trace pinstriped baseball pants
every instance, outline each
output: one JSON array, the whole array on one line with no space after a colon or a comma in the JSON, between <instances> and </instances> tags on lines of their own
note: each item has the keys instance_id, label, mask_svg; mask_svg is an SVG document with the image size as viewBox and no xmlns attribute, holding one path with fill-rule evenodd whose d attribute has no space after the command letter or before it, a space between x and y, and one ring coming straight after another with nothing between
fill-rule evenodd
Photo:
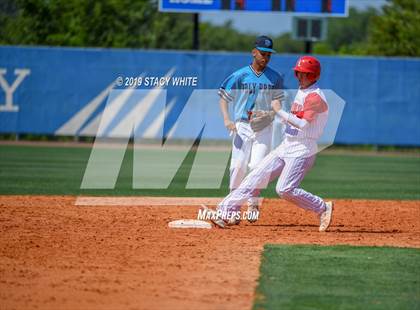
<instances>
[{"instance_id":1,"label":"pinstriped baseball pants","mask_svg":"<svg viewBox=\"0 0 420 310\"><path fill-rule=\"evenodd\" d=\"M295 204L300 207L314 212L319 214L325 211L325 202L319 197L299 188L299 186L307 172L311 169L315 161L316 155L305 158L282 158L272 152L258 164L258 166L249 173L238 187L234 190L219 204L218 209L224 211L239 211L240 207L251 197L258 196L261 189L265 188L270 182L278 178L276 187L276 191L282 198Z\"/></svg>"}]
</instances>

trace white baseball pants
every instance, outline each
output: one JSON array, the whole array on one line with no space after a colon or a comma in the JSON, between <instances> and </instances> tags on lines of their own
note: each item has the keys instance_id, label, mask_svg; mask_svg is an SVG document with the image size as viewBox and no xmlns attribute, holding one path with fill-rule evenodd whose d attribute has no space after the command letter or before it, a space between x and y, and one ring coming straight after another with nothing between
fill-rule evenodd
<instances>
[{"instance_id":1,"label":"white baseball pants","mask_svg":"<svg viewBox=\"0 0 420 310\"><path fill-rule=\"evenodd\" d=\"M298 187L306 174L312 167L315 161L316 155L305 158L282 158L272 152L264 158L261 163L248 174L240 185L235 189L219 204L218 208L224 212L235 211L239 211L242 204L252 197L257 197L262 189L266 187L268 183L277 178L276 192L284 199L294 203L300 207L314 212L320 214L325 211L325 202L319 197Z\"/></svg>"},{"instance_id":2,"label":"white baseball pants","mask_svg":"<svg viewBox=\"0 0 420 310\"><path fill-rule=\"evenodd\" d=\"M271 150L272 132L272 125L268 126L259 132L255 133L250 127L249 123L238 122L236 123L237 133L233 136L232 147L232 153L230 169L230 184L229 186L231 191L239 187L249 170L253 170L264 158ZM252 196L248 198L248 204L258 204L258 195L256 196Z\"/></svg>"}]
</instances>

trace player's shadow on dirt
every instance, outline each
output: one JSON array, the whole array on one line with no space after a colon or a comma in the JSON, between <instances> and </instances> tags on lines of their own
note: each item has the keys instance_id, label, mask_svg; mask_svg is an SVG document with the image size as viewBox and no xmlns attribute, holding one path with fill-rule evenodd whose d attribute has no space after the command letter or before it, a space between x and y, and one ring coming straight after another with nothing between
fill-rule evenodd
<instances>
[{"instance_id":1,"label":"player's shadow on dirt","mask_svg":"<svg viewBox=\"0 0 420 310\"><path fill-rule=\"evenodd\" d=\"M318 227L318 225L309 224L305 225L299 224L250 224L246 226L261 227L296 227Z\"/></svg>"},{"instance_id":2,"label":"player's shadow on dirt","mask_svg":"<svg viewBox=\"0 0 420 310\"><path fill-rule=\"evenodd\" d=\"M371 229L361 226L353 226L337 225L331 225L329 231L333 232L344 233L370 233L374 234L377 233L392 234L399 233L403 233L403 231L398 229L391 229L387 228L381 229Z\"/></svg>"},{"instance_id":3,"label":"player's shadow on dirt","mask_svg":"<svg viewBox=\"0 0 420 310\"><path fill-rule=\"evenodd\" d=\"M330 232L343 233L354 233L373 234L379 234L377 233L384 234L390 234L403 233L403 231L399 230L363 230L359 229L349 230L335 229L332 227L333 228L329 230Z\"/></svg>"},{"instance_id":4,"label":"player's shadow on dirt","mask_svg":"<svg viewBox=\"0 0 420 310\"><path fill-rule=\"evenodd\" d=\"M397 229L389 230L364 230L363 228L359 227L354 227L354 229L348 228L340 228L338 227L343 227L343 225L339 225L335 226L330 226L328 232L335 233L360 233L375 234L377 233L388 234L403 233L403 231ZM251 224L246 226L251 227L249 226L258 227L271 227L294 228L310 228L314 227L316 228L320 226L313 224L308 224L304 225L300 224Z\"/></svg>"}]
</instances>

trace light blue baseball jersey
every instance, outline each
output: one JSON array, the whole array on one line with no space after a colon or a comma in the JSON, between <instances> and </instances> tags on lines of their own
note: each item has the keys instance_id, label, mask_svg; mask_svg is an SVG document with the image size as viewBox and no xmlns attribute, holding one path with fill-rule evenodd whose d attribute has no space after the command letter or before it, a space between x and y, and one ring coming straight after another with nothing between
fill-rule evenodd
<instances>
[{"instance_id":1,"label":"light blue baseball jersey","mask_svg":"<svg viewBox=\"0 0 420 310\"><path fill-rule=\"evenodd\" d=\"M271 110L271 101L277 99L282 99L284 95L282 91L283 85L283 79L277 72L267 66L264 71L259 74L256 73L250 65L238 70L225 79L219 90L219 95L228 102L234 104L234 119L235 121L248 119L248 112L253 111L262 110L266 111Z\"/></svg>"}]
</instances>

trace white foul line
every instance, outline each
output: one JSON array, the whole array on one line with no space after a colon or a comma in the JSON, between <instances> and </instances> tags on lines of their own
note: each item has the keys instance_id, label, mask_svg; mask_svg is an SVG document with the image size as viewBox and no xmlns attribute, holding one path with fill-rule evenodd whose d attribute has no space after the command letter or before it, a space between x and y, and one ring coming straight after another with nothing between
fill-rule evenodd
<instances>
[{"instance_id":1,"label":"white foul line","mask_svg":"<svg viewBox=\"0 0 420 310\"><path fill-rule=\"evenodd\" d=\"M92 196L78 196L76 199L75 205L80 206L199 206L203 204L211 206L214 206L220 203L224 199L220 197L153 197L149 196L133 197ZM259 204L262 204L263 198L259 198Z\"/></svg>"}]
</instances>

